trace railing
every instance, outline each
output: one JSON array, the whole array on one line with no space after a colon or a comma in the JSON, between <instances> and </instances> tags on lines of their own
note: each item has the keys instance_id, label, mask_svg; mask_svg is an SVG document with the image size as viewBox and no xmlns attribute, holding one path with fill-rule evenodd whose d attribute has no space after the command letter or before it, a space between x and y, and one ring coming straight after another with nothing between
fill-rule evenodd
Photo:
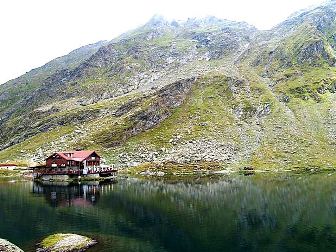
<instances>
[{"instance_id":1,"label":"railing","mask_svg":"<svg viewBox=\"0 0 336 252\"><path fill-rule=\"evenodd\" d=\"M67 169L61 170L57 170L50 168L47 168L43 169L35 169L34 172L35 174L42 175L84 175L83 170L71 170L73 169L65 170ZM118 171L116 168L109 167L107 168L98 167L100 168L95 168L95 170L91 170L93 169L88 170L86 174L95 174L114 173Z\"/></svg>"}]
</instances>

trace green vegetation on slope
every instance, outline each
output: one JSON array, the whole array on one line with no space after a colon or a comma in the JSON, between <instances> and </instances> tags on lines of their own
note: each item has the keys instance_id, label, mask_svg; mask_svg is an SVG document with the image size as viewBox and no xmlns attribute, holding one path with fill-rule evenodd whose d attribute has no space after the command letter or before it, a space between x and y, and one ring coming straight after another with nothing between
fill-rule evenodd
<instances>
[{"instance_id":1,"label":"green vegetation on slope","mask_svg":"<svg viewBox=\"0 0 336 252\"><path fill-rule=\"evenodd\" d=\"M42 82L31 82L8 89L7 84L0 97L0 115L5 119L0 122L2 133L0 140L0 161L12 160L21 163L40 162L51 153L58 150L83 148L98 150L109 162L124 166L145 164L182 163L212 162L223 167L239 167L250 166L262 169L288 169L335 168L336 113L335 96L336 90L335 57L333 37L335 25L331 17L323 15L325 9L315 12L308 12L288 20L270 31L260 32L245 24L211 18L190 20L184 23L170 23L164 20L152 20L146 25L103 46L89 57L79 58L65 69L49 76L36 75Z\"/></svg>"}]
</instances>

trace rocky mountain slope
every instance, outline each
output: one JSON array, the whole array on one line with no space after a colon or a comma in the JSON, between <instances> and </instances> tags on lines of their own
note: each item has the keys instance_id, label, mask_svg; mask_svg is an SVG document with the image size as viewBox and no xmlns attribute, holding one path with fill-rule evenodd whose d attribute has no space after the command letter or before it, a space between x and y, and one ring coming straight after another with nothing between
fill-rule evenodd
<instances>
[{"instance_id":1,"label":"rocky mountain slope","mask_svg":"<svg viewBox=\"0 0 336 252\"><path fill-rule=\"evenodd\" d=\"M322 6L298 13L269 31L260 31L246 23L234 22L211 17L202 19L189 19L183 22L169 22L160 17L154 17L148 23L109 42L102 42L82 48L0 86L0 114L1 120L0 161L9 160L24 163L38 162L56 150L84 148L99 150L109 162L124 166L137 165L145 162L158 163L176 162L181 163L205 162L231 167L251 166L266 169L309 168L331 168L336 166L335 150L336 146L336 67L336 2L331 1Z\"/></svg>"}]
</instances>

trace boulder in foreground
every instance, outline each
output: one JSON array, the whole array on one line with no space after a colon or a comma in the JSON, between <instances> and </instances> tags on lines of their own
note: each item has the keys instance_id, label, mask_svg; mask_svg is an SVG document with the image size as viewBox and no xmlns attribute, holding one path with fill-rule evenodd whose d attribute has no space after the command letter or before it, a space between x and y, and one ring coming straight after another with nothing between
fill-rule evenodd
<instances>
[{"instance_id":1,"label":"boulder in foreground","mask_svg":"<svg viewBox=\"0 0 336 252\"><path fill-rule=\"evenodd\" d=\"M0 238L0 251L5 252L22 252L24 251L20 249L20 248L6 240Z\"/></svg>"},{"instance_id":2,"label":"boulder in foreground","mask_svg":"<svg viewBox=\"0 0 336 252\"><path fill-rule=\"evenodd\" d=\"M39 249L38 247L37 252L75 252L84 251L97 243L96 241L90 238L83 236L75 234L65 234L59 233L61 234L55 234L51 235L46 238L39 244Z\"/></svg>"}]
</instances>

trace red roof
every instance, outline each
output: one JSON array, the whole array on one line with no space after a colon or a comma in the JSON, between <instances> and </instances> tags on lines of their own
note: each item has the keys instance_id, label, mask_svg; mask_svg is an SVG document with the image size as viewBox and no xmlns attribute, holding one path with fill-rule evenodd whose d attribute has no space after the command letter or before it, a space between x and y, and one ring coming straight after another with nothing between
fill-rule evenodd
<instances>
[{"instance_id":1,"label":"red roof","mask_svg":"<svg viewBox=\"0 0 336 252\"><path fill-rule=\"evenodd\" d=\"M67 160L80 161L80 162L84 160L94 153L95 153L95 151L91 151L87 150L88 151L74 151L58 152L54 153L57 154L63 158ZM97 153L96 154L99 156Z\"/></svg>"},{"instance_id":2,"label":"red roof","mask_svg":"<svg viewBox=\"0 0 336 252\"><path fill-rule=\"evenodd\" d=\"M0 167L4 167L17 166L16 164L0 164Z\"/></svg>"}]
</instances>

